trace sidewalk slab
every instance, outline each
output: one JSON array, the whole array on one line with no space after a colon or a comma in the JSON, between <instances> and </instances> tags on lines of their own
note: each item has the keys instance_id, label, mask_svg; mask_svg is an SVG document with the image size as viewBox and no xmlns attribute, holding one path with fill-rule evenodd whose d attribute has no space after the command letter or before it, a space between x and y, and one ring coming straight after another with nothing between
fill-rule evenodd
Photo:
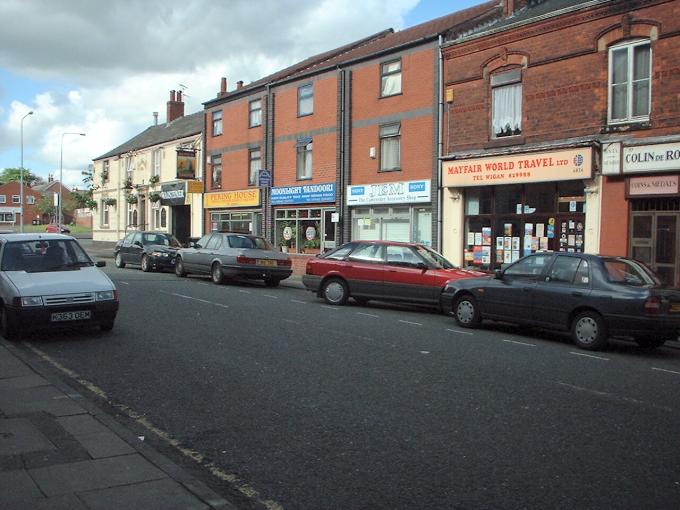
<instances>
[{"instance_id":1,"label":"sidewalk slab","mask_svg":"<svg viewBox=\"0 0 680 510\"><path fill-rule=\"evenodd\" d=\"M202 510L210 508L188 493L177 483L168 479L163 479L134 485L117 487L82 493L78 495L91 510L118 510L122 508L135 508L173 510Z\"/></svg>"}]
</instances>

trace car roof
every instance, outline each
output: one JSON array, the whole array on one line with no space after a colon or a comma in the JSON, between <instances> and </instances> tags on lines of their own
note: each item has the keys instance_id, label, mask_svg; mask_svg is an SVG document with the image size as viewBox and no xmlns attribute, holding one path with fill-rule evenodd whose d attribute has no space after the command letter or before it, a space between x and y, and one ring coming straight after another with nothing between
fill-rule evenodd
<instances>
[{"instance_id":1,"label":"car roof","mask_svg":"<svg viewBox=\"0 0 680 510\"><path fill-rule=\"evenodd\" d=\"M344 244L356 243L371 244L391 245L412 246L422 246L422 243L406 242L397 241L377 240L354 240Z\"/></svg>"},{"instance_id":2,"label":"car roof","mask_svg":"<svg viewBox=\"0 0 680 510\"><path fill-rule=\"evenodd\" d=\"M8 242L33 241L44 240L73 240L73 236L55 233L15 233L11 234L2 234L0 237L1 240Z\"/></svg>"}]
</instances>

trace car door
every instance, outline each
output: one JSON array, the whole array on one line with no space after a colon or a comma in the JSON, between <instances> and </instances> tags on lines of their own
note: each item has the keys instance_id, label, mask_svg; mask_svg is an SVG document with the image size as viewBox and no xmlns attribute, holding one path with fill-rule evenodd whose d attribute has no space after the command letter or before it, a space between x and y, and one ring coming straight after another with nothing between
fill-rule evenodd
<instances>
[{"instance_id":1,"label":"car door","mask_svg":"<svg viewBox=\"0 0 680 510\"><path fill-rule=\"evenodd\" d=\"M538 281L534 292L533 321L547 326L561 329L568 326L571 311L583 304L590 298L590 285L589 264L586 259L575 255L559 254L555 259L543 279Z\"/></svg>"},{"instance_id":2,"label":"car door","mask_svg":"<svg viewBox=\"0 0 680 510\"><path fill-rule=\"evenodd\" d=\"M141 260L143 252L142 237L142 232L136 232L133 237L130 245L128 249L128 258L127 262L135 264L141 264Z\"/></svg>"},{"instance_id":3,"label":"car door","mask_svg":"<svg viewBox=\"0 0 680 510\"><path fill-rule=\"evenodd\" d=\"M364 244L359 244L355 250L348 256L342 267L342 274L348 283L350 294L356 296L363 296L377 298L383 298L384 256L384 245L377 243L366 243Z\"/></svg>"},{"instance_id":4,"label":"car door","mask_svg":"<svg viewBox=\"0 0 680 510\"><path fill-rule=\"evenodd\" d=\"M490 280L484 290L480 306L483 314L509 320L509 321L527 323L533 321L533 296L538 280L542 277L551 261L553 254L539 253L521 259L502 271L496 279Z\"/></svg>"},{"instance_id":5,"label":"car door","mask_svg":"<svg viewBox=\"0 0 680 510\"><path fill-rule=\"evenodd\" d=\"M420 258L410 246L396 245L385 245L385 266L383 276L383 294L390 299L422 303L433 301L432 287L428 285L427 268L425 261Z\"/></svg>"},{"instance_id":6,"label":"car door","mask_svg":"<svg viewBox=\"0 0 680 510\"><path fill-rule=\"evenodd\" d=\"M187 248L182 250L182 259L186 270L195 272L199 264L201 251L207 244L210 239L212 234L206 234L198 240L193 247Z\"/></svg>"},{"instance_id":7,"label":"car door","mask_svg":"<svg viewBox=\"0 0 680 510\"><path fill-rule=\"evenodd\" d=\"M123 239L120 247L119 252L123 261L128 261L128 257L132 240L134 236L134 233L128 233Z\"/></svg>"},{"instance_id":8,"label":"car door","mask_svg":"<svg viewBox=\"0 0 680 510\"><path fill-rule=\"evenodd\" d=\"M211 264L214 257L215 249L221 240L221 234L212 234L205 245L200 248L197 253L195 271L203 273L209 273Z\"/></svg>"}]
</instances>

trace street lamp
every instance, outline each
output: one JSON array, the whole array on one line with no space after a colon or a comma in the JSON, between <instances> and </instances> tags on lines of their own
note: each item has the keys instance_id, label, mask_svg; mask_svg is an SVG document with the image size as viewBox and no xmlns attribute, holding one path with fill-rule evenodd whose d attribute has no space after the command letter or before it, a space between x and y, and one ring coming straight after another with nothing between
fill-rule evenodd
<instances>
[{"instance_id":1,"label":"street lamp","mask_svg":"<svg viewBox=\"0 0 680 510\"><path fill-rule=\"evenodd\" d=\"M66 132L61 134L60 159L60 173L59 198L58 219L57 223L59 232L61 232L62 222L63 224L62 200L63 178L63 141L65 135L71 135L86 136L85 133L70 132Z\"/></svg>"},{"instance_id":2,"label":"street lamp","mask_svg":"<svg viewBox=\"0 0 680 510\"><path fill-rule=\"evenodd\" d=\"M20 176L20 232L24 232L24 195L23 172L24 168L23 157L23 122L26 117L30 115L33 115L34 111L30 111L22 117L20 122L21 144L21 153Z\"/></svg>"}]
</instances>

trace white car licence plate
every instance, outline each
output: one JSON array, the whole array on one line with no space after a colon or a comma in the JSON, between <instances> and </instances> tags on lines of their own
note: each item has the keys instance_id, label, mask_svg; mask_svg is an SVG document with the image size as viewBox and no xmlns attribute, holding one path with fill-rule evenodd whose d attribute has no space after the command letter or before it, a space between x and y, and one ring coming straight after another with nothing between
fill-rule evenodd
<instances>
[{"instance_id":1,"label":"white car licence plate","mask_svg":"<svg viewBox=\"0 0 680 510\"><path fill-rule=\"evenodd\" d=\"M51 321L53 322L72 321L83 320L87 320L91 318L91 312L88 310L84 311L63 312L51 313Z\"/></svg>"}]
</instances>

